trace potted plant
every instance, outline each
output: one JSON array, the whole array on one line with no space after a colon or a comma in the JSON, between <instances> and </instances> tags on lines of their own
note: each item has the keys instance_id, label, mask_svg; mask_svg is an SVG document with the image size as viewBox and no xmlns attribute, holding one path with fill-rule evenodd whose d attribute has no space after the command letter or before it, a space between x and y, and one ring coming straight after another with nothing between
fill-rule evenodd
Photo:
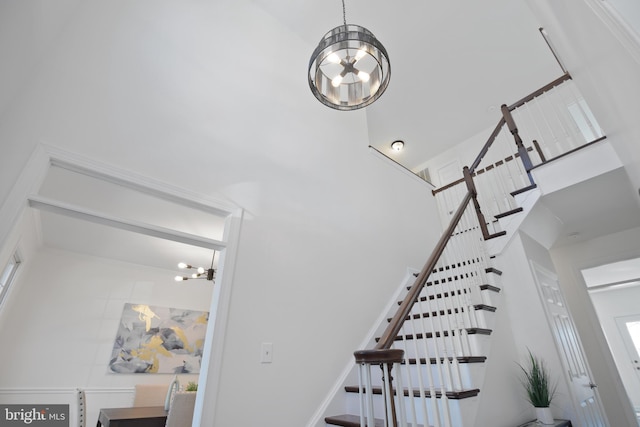
<instances>
[{"instance_id":1,"label":"potted plant","mask_svg":"<svg viewBox=\"0 0 640 427\"><path fill-rule=\"evenodd\" d=\"M535 407L536 411L537 421L542 424L553 425L554 421L549 407L556 391L556 382L551 380L550 374L546 366L542 360L532 354L529 349L528 363L525 366L518 364L521 369L523 374L521 380L526 392L528 401Z\"/></svg>"},{"instance_id":2,"label":"potted plant","mask_svg":"<svg viewBox=\"0 0 640 427\"><path fill-rule=\"evenodd\" d=\"M196 392L198 388L198 384L192 381L189 381L185 389L185 391L190 392Z\"/></svg>"}]
</instances>

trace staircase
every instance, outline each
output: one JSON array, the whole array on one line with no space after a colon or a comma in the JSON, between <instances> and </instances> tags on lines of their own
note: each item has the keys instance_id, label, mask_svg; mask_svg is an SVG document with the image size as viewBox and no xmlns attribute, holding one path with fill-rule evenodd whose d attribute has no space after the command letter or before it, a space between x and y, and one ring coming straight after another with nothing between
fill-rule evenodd
<instances>
[{"instance_id":1,"label":"staircase","mask_svg":"<svg viewBox=\"0 0 640 427\"><path fill-rule=\"evenodd\" d=\"M452 414L451 425L466 425L462 419L465 413L464 402L477 396L480 391L474 384L481 384L484 375L483 366L486 359L486 352L493 325L493 315L497 308L499 292L500 271L492 268L487 268L489 282L479 286L483 302L474 304L471 308L467 305L457 307L454 302L456 296L440 287L447 282L437 283L429 282L423 291L415 308L407 318L407 322L431 319L435 325L455 324L458 315L465 315L465 310L473 310L479 326L466 328L462 330L439 330L413 333L412 328L406 328L395 339L394 348L404 350L405 357L401 364L409 367L410 374L402 394L406 397L412 395L416 401L423 399L435 401L426 403L427 408L437 405L442 406L443 393ZM361 426L359 416L345 414L324 418L327 425L347 426ZM358 410L359 387L356 383L344 387L348 407ZM454 339L465 339L469 348L466 355L454 356ZM434 378L434 389L426 389L423 396L416 386L420 381L420 376ZM430 354L436 353L434 347L438 346L447 356L425 358L416 353L425 346L431 349ZM378 381L372 388L372 392L379 401L382 396L382 381ZM384 426L384 419L377 419L375 425ZM431 420L436 415L428 410L428 419ZM426 425L423 417L416 425ZM452 380L447 379L447 375L452 375ZM449 381L453 381L454 386L449 386ZM436 412L443 412L440 406ZM432 420L429 425L437 425ZM450 280L456 280L454 275ZM460 331L460 337L455 336Z\"/></svg>"},{"instance_id":2,"label":"staircase","mask_svg":"<svg viewBox=\"0 0 640 427\"><path fill-rule=\"evenodd\" d=\"M409 278L401 291L397 305L391 310L367 349L355 351L357 377L353 374L354 381L345 383L339 399L344 399L345 414L324 416L324 422L329 426L364 427L378 426L473 427L486 372L485 366L491 345L491 336L496 326L494 319L501 302L502 274L495 266L497 251L488 248L487 242L506 235L504 223L511 223L510 230L517 229L518 221L511 218L524 216L535 198L526 196L537 188L531 177L531 170L568 152L594 143L604 138L600 132L596 141L581 141L574 135L575 142L567 145L569 130L554 127L550 118L544 118L547 129L554 129L547 145L542 145L535 139L528 147L521 139L514 117L527 116L525 109L547 94L570 82L570 75L565 75L512 105L502 107L503 116L471 167L464 169L462 179L434 191L442 216L449 220L449 224L422 270ZM507 130L517 146L496 143L504 139ZM538 127L523 119L529 130ZM560 149L559 137L566 146ZM592 129L599 128L595 123L590 125ZM566 122L565 116L557 120ZM481 161L485 166L479 170Z\"/></svg>"},{"instance_id":3,"label":"staircase","mask_svg":"<svg viewBox=\"0 0 640 427\"><path fill-rule=\"evenodd\" d=\"M404 402L397 405L406 407L409 426L455 426L470 425L480 390L477 385L482 384L484 377L484 365L494 322L494 313L499 308L501 285L501 272L492 266L490 257L467 257L461 261L444 263L431 271L430 278L415 299L415 303L404 319L401 330L393 337L392 350L399 350L403 352L402 358L392 376L394 381L393 397L404 396ZM349 413L324 418L327 425L348 426L361 426L359 413L360 403L372 395L371 404L374 414L385 414L384 391L385 386L384 373L376 366L372 373L371 388L365 389L356 383L345 385L344 391ZM375 417L375 426L384 426L384 419ZM469 240L469 236L459 235L458 244ZM478 235L477 228L466 230L467 234ZM393 317L388 317L381 329L392 323ZM404 298L411 292L411 285L404 289ZM380 344L382 337L377 335L373 341ZM397 306L401 307L404 301L398 301Z\"/></svg>"}]
</instances>

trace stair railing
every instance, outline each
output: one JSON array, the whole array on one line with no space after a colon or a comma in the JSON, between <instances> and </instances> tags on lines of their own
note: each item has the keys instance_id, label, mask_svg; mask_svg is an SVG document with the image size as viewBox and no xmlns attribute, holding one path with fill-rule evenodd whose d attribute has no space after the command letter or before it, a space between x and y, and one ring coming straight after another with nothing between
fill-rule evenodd
<instances>
[{"instance_id":1,"label":"stair railing","mask_svg":"<svg viewBox=\"0 0 640 427\"><path fill-rule=\"evenodd\" d=\"M529 95L510 105L501 105L502 117L491 134L471 167L472 173L478 194L477 199L485 214L490 234L498 234L501 230L497 219L514 212L518 207L514 197L517 193L535 186L531 173L533 169L569 153L604 139L604 134L569 75L565 74ZM445 223L465 191L464 177L432 191L440 208L441 219ZM520 135L525 135L529 138L526 142Z\"/></svg>"},{"instance_id":2,"label":"stair railing","mask_svg":"<svg viewBox=\"0 0 640 427\"><path fill-rule=\"evenodd\" d=\"M360 427L375 426L376 412L382 412L385 426L401 427L421 425L439 427L450 427L461 424L449 410L450 400L479 392L460 375L458 359L475 355L468 336L469 331L483 330L483 320L476 318L475 309L484 302L478 286L486 282L486 273L490 266L484 240L504 234L485 219L482 209L488 208L492 217L512 204L499 201L518 189L534 185L530 171L549 157L558 156L573 146L579 132L558 131L549 118L544 119L545 126L527 123L527 130L536 129L539 141L545 141L547 135L552 135L552 144L543 145L535 140L528 147L522 139L514 116L530 115L541 106L528 106L531 102L539 103L541 95L552 92L565 103L566 91L561 94L556 88L572 78L566 74L510 106L501 106L503 116L471 166L464 168L462 179L434 191L450 220L441 238L373 349L356 351L354 355L358 366L359 381ZM502 149L493 158L487 155L496 140L506 140L505 124L517 147ZM574 104L598 140L604 137L598 126L578 99ZM372 367L380 367L381 386L375 388ZM382 394L382 408L376 408L373 394ZM479 196L478 186L490 190L487 196ZM481 170L477 169L483 160L492 162ZM417 397L421 399L408 399L408 407L404 396ZM432 345L422 338L430 335ZM568 120L556 113L560 121Z\"/></svg>"},{"instance_id":3,"label":"stair railing","mask_svg":"<svg viewBox=\"0 0 640 427\"><path fill-rule=\"evenodd\" d=\"M483 303L479 294L479 285L487 265L487 257L482 244L483 234L477 220L477 205L469 169L465 168L469 189L446 231L442 235L435 249L414 282L374 349L355 351L354 356L359 367L361 415L361 426L375 426L373 394L377 392L383 395L385 425L390 426L416 425L420 423L437 427L453 425L448 408L448 398L464 388L458 364L458 357L472 356L472 350L466 334L467 330L481 327L474 313L474 306ZM382 386L377 390L372 387L372 365L381 367ZM433 334L433 345L429 348L423 339L420 345L417 340L425 334ZM399 336L405 347L413 346L412 355L399 348L394 348ZM409 400L409 409L405 408L404 395L423 398L417 404L414 398ZM427 397L440 397L440 404L434 398L427 409ZM413 375L407 371L411 366L415 366L418 373ZM424 287L437 288L432 292L423 293ZM434 313L450 313L435 317Z\"/></svg>"}]
</instances>

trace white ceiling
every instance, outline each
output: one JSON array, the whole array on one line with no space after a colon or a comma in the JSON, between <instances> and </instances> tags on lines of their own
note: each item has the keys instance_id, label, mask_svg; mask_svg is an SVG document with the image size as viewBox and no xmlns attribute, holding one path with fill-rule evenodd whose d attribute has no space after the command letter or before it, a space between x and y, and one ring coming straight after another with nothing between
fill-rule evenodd
<instances>
[{"instance_id":1,"label":"white ceiling","mask_svg":"<svg viewBox=\"0 0 640 427\"><path fill-rule=\"evenodd\" d=\"M176 232L218 241L222 241L226 216L189 206L94 176L78 173L61 167L53 166L49 170L38 192L38 196L72 208L77 211L93 213L102 217L117 219L135 225ZM214 251L209 248L151 236L106 225L98 218L93 222L46 210L35 210L34 220L39 231L40 243L48 247L59 248L79 253L173 271L179 276L185 272L176 267L180 261L197 267L210 268ZM220 255L215 260L216 267Z\"/></svg>"},{"instance_id":2,"label":"white ceiling","mask_svg":"<svg viewBox=\"0 0 640 427\"><path fill-rule=\"evenodd\" d=\"M510 104L559 76L561 70L539 32L539 25L530 13L524 0L458 0L441 2L362 0L346 0L346 22L364 26L374 33L387 49L391 60L391 82L385 93L377 102L366 108L370 145L391 156L390 143L397 139L405 140L405 150L395 155L395 159L406 167L415 168L452 145L496 124L499 118L499 106L503 103ZM60 33L81 14L77 12L91 4L81 0L29 0L25 2L0 2L0 53L3 58L3 77L0 81L0 113L4 110L50 52ZM235 35L251 38L269 30L268 25L278 25L288 29L309 46L308 57L325 32L343 23L342 4L340 0L248 0L249 7L254 6L273 18L251 34ZM291 68L304 80L308 63L296 63ZM185 5L184 13L197 13L197 9ZM186 57L192 47L182 46ZM234 34L233 22L230 22L229 34Z\"/></svg>"},{"instance_id":3,"label":"white ceiling","mask_svg":"<svg viewBox=\"0 0 640 427\"><path fill-rule=\"evenodd\" d=\"M374 33L387 49L391 63L391 82L384 95L367 109L370 144L410 169L414 169L435 155L485 129L495 127L500 117L500 104L510 104L560 76L562 71L542 37L525 1L503 0L425 2L419 1L346 0L346 22L361 25ZM293 1L289 0L252 0L307 42L316 45L327 31L342 24L342 5L340 0ZM400 153L392 153L390 143L397 139L405 140L405 149Z\"/></svg>"},{"instance_id":4,"label":"white ceiling","mask_svg":"<svg viewBox=\"0 0 640 427\"><path fill-rule=\"evenodd\" d=\"M627 285L632 284L636 286L640 285L638 281L640 278L640 259L636 258L617 262L582 270L581 272L585 281L586 286L591 288L596 287L600 287L612 284L623 284Z\"/></svg>"},{"instance_id":5,"label":"white ceiling","mask_svg":"<svg viewBox=\"0 0 640 427\"><path fill-rule=\"evenodd\" d=\"M539 25L530 14L525 1L503 0L456 0L433 3L417 1L346 0L346 22L364 26L374 33L388 50L392 65L391 82L385 94L366 110L370 144L409 168L417 168L427 160L480 131L494 127L499 118L499 106L503 103L510 104L561 75L561 70L539 32ZM13 2L0 2L0 55L5 58L3 72L5 76L0 81L0 113L13 101L19 87L26 84L58 33L77 16L76 10L88 4L80 0L31 0L26 7ZM109 231L94 224L83 224L48 213L41 213L44 244L64 247L81 252L129 260L170 269L180 260L206 264L210 250L198 255L183 247L169 247L167 242L148 243L148 239ZM628 191L592 193L585 185L571 189L572 195L550 197L546 202L567 226L567 233L580 233L585 236L633 224L637 221L623 212L637 213ZM340 0L249 0L248 4L273 17L266 25L281 25L309 46L308 56L325 32L342 23L342 5ZM624 176L608 176L611 181L601 181L604 188L622 188ZM396 155L390 151L390 143L395 139L405 140L405 149ZM290 68L304 79L308 63L298 63ZM255 33L241 35L245 37L258 37L268 28L256 28ZM33 17L17 17L28 10ZM593 193L608 199L595 201ZM24 45L16 46L15 39L24 40ZM29 28L18 25L26 22L33 26ZM190 225L201 223L196 218ZM231 22L229 33L234 34Z\"/></svg>"},{"instance_id":6,"label":"white ceiling","mask_svg":"<svg viewBox=\"0 0 640 427\"><path fill-rule=\"evenodd\" d=\"M622 231L640 226L640 212L638 207L636 190L632 188L624 169L620 168L613 171L606 173L564 189L544 196L543 202L550 210L563 224L562 235L556 243L556 247L592 239L601 236Z\"/></svg>"},{"instance_id":7,"label":"white ceiling","mask_svg":"<svg viewBox=\"0 0 640 427\"><path fill-rule=\"evenodd\" d=\"M184 262L197 267L209 268L212 260L213 250L127 231L50 212L42 211L36 211L35 220L39 223L41 243L46 247L62 249L86 255L115 260L167 270L168 278L177 275L191 275L185 270L177 269L178 262ZM214 261L217 267L219 254Z\"/></svg>"}]
</instances>

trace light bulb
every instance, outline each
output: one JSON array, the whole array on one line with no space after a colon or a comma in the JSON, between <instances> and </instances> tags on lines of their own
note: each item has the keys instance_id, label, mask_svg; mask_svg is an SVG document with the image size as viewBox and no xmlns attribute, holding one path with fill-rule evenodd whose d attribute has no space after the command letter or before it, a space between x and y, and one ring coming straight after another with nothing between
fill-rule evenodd
<instances>
[{"instance_id":1,"label":"light bulb","mask_svg":"<svg viewBox=\"0 0 640 427\"><path fill-rule=\"evenodd\" d=\"M340 58L336 53L332 53L326 58L328 62L335 63L337 63L336 64L341 62Z\"/></svg>"},{"instance_id":2,"label":"light bulb","mask_svg":"<svg viewBox=\"0 0 640 427\"><path fill-rule=\"evenodd\" d=\"M175 276L174 280L177 281L185 281L183 280L187 279L181 276Z\"/></svg>"},{"instance_id":3,"label":"light bulb","mask_svg":"<svg viewBox=\"0 0 640 427\"><path fill-rule=\"evenodd\" d=\"M195 273L194 272L191 276L193 279L194 277L194 279L199 277L199 274Z\"/></svg>"},{"instance_id":4,"label":"light bulb","mask_svg":"<svg viewBox=\"0 0 640 427\"><path fill-rule=\"evenodd\" d=\"M363 49L359 49L356 54L355 59L357 61L366 55L368 53Z\"/></svg>"},{"instance_id":5,"label":"light bulb","mask_svg":"<svg viewBox=\"0 0 640 427\"><path fill-rule=\"evenodd\" d=\"M341 83L343 79L342 75L338 75L332 79L331 83L333 87L338 87Z\"/></svg>"},{"instance_id":6,"label":"light bulb","mask_svg":"<svg viewBox=\"0 0 640 427\"><path fill-rule=\"evenodd\" d=\"M199 267L197 270L197 273L202 274L206 271L205 270L203 267Z\"/></svg>"},{"instance_id":7,"label":"light bulb","mask_svg":"<svg viewBox=\"0 0 640 427\"><path fill-rule=\"evenodd\" d=\"M189 268L191 267L187 264L183 262L181 262L178 264L178 268L182 269Z\"/></svg>"},{"instance_id":8,"label":"light bulb","mask_svg":"<svg viewBox=\"0 0 640 427\"><path fill-rule=\"evenodd\" d=\"M368 82L370 78L370 75L367 73L363 71L359 71L357 75L360 80L364 82Z\"/></svg>"}]
</instances>

